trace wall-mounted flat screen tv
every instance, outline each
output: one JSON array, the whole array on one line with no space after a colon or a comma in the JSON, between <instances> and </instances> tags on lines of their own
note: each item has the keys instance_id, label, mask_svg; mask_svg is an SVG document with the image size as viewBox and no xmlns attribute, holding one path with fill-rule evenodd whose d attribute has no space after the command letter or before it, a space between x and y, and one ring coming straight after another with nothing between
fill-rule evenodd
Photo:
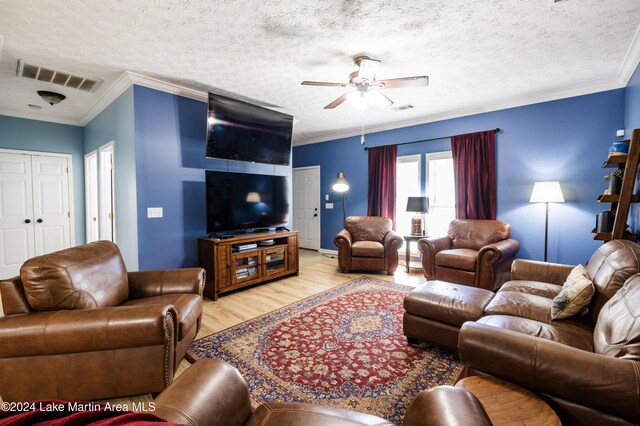
<instances>
[{"instance_id":1,"label":"wall-mounted flat screen tv","mask_svg":"<svg viewBox=\"0 0 640 426\"><path fill-rule=\"evenodd\" d=\"M226 172L212 171L206 171L206 198L207 230L208 234L268 228L287 225L288 221L289 204L288 199L288 178L284 176L266 175Z\"/></svg>"},{"instance_id":2,"label":"wall-mounted flat screen tv","mask_svg":"<svg viewBox=\"0 0 640 426\"><path fill-rule=\"evenodd\" d=\"M220 95L209 92L206 151L206 157L261 163L284 165L290 165L293 116Z\"/></svg>"}]
</instances>

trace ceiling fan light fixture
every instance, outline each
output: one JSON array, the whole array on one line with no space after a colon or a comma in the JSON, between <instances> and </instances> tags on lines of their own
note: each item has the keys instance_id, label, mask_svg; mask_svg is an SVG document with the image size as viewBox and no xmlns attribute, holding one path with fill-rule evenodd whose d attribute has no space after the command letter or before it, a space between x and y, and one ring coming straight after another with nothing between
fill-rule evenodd
<instances>
[{"instance_id":1,"label":"ceiling fan light fixture","mask_svg":"<svg viewBox=\"0 0 640 426\"><path fill-rule=\"evenodd\" d=\"M364 110L367 106L367 100L365 96L365 92L358 90L350 92L347 96L347 101L358 110Z\"/></svg>"},{"instance_id":2,"label":"ceiling fan light fixture","mask_svg":"<svg viewBox=\"0 0 640 426\"><path fill-rule=\"evenodd\" d=\"M378 91L373 89L365 91L364 95L365 99L370 103L380 108L387 108L394 103L387 97Z\"/></svg>"},{"instance_id":3,"label":"ceiling fan light fixture","mask_svg":"<svg viewBox=\"0 0 640 426\"><path fill-rule=\"evenodd\" d=\"M46 102L53 106L54 105L59 103L65 99L66 99L66 96L62 94L56 92L46 91L37 91L37 94Z\"/></svg>"}]
</instances>

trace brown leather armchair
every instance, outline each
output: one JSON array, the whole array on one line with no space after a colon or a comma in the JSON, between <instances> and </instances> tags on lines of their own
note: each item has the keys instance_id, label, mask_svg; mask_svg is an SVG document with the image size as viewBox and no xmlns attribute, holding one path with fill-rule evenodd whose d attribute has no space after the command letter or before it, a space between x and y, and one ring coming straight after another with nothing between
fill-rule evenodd
<instances>
[{"instance_id":1,"label":"brown leather armchair","mask_svg":"<svg viewBox=\"0 0 640 426\"><path fill-rule=\"evenodd\" d=\"M371 415L321 404L286 402L270 402L261 404L252 412L249 393L246 383L237 370L224 362L212 359L202 359L190 367L154 400L155 408L151 413L169 422L197 426L248 426L259 425L264 426L279 425L352 426L358 425L385 426L392 424L384 419ZM430 390L420 392L411 404L403 421L403 426L437 426L471 424L480 426L492 424L479 401L470 393L462 389L444 385Z\"/></svg>"},{"instance_id":2,"label":"brown leather armchair","mask_svg":"<svg viewBox=\"0 0 640 426\"><path fill-rule=\"evenodd\" d=\"M24 263L19 276L0 282L0 290L5 316L0 318L0 395L4 401L23 401L41 399L88 400L159 392L171 383L176 367L186 353L200 326L204 272L201 268L140 272L127 272L119 250L115 244L107 241L100 241L29 259Z\"/></svg>"},{"instance_id":3,"label":"brown leather armchair","mask_svg":"<svg viewBox=\"0 0 640 426\"><path fill-rule=\"evenodd\" d=\"M502 221L484 220L460 220L456 219L450 223L447 236L439 238L426 238L419 240L418 247L422 255L423 272L428 281L435 279L491 290L495 290L508 280L512 263L519 249L519 242L510 238L511 226L507 223Z\"/></svg>"},{"instance_id":4,"label":"brown leather armchair","mask_svg":"<svg viewBox=\"0 0 640 426\"><path fill-rule=\"evenodd\" d=\"M239 372L233 367L221 361L213 359L202 359L191 366L168 388L155 399L155 409L151 413L169 422L183 424L202 426L282 425L351 426L359 425L380 426L392 425L384 419L371 415L325 405L287 402L275 402L263 403L252 412L251 402L248 387Z\"/></svg>"},{"instance_id":5,"label":"brown leather armchair","mask_svg":"<svg viewBox=\"0 0 640 426\"><path fill-rule=\"evenodd\" d=\"M338 248L338 259L341 272L347 273L353 270L385 270L388 275L393 275L398 266L398 251L404 240L392 230L392 222L389 218L370 216L351 216L345 220L345 229L341 230L334 238L334 243Z\"/></svg>"}]
</instances>

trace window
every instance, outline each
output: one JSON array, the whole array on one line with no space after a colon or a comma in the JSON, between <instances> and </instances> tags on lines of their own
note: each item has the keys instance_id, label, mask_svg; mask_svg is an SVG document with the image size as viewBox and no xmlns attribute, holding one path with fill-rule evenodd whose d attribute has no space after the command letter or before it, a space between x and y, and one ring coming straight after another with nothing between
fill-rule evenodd
<instances>
[{"instance_id":1,"label":"window","mask_svg":"<svg viewBox=\"0 0 640 426\"><path fill-rule=\"evenodd\" d=\"M416 155L402 156L397 158L396 171L396 232L400 235L408 235L411 231L411 219L415 213L413 212L406 212L407 200L409 196L421 196L421 190L420 184L421 180L421 165L420 167L421 154Z\"/></svg>"},{"instance_id":2,"label":"window","mask_svg":"<svg viewBox=\"0 0 640 426\"><path fill-rule=\"evenodd\" d=\"M427 216L427 231L428 235L437 237L446 235L449 224L455 217L455 189L452 153L450 151L438 153L427 154L427 168L428 172L427 189L429 200L429 212Z\"/></svg>"}]
</instances>

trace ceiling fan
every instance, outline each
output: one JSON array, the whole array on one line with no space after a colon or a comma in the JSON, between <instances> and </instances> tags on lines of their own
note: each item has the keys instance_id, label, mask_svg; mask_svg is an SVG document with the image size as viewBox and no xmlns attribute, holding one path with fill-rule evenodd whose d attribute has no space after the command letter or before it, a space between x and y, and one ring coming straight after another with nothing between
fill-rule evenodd
<instances>
[{"instance_id":1,"label":"ceiling fan","mask_svg":"<svg viewBox=\"0 0 640 426\"><path fill-rule=\"evenodd\" d=\"M324 109L332 109L346 101L352 102L356 107L363 108L370 102L382 108L392 105L394 102L377 89L394 88L416 87L427 86L429 82L429 76L418 76L398 78L382 80L375 80L375 74L380 64L379 60L372 59L366 56L356 56L353 62L360 68L349 75L349 83L338 83L311 81L303 81L301 85L337 87L354 87L357 89L342 95L324 107Z\"/></svg>"}]
</instances>

